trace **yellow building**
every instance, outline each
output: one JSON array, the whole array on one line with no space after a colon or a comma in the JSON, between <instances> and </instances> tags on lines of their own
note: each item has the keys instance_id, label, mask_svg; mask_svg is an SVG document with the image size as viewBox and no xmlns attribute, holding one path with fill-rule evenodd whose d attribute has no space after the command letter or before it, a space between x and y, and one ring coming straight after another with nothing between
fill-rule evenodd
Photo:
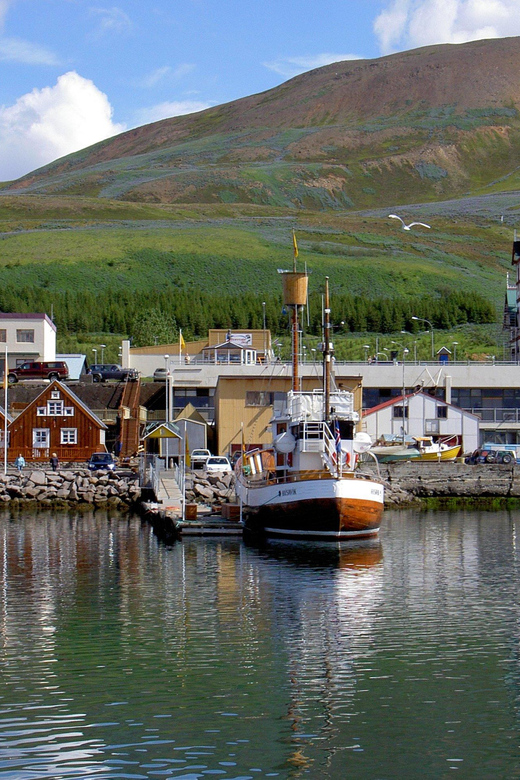
<instances>
[{"instance_id":1,"label":"yellow building","mask_svg":"<svg viewBox=\"0 0 520 780\"><path fill-rule=\"evenodd\" d=\"M270 422L276 409L282 408L286 393L291 389L291 378L287 369L287 374L267 377L220 375L215 394L215 417L217 436L217 453L222 455L231 454L239 450L242 445L242 436L247 449L268 444L272 441ZM358 376L351 378L342 378L338 385L340 389L349 390L354 393L354 407L361 417L362 399L362 387ZM302 391L322 390L322 379L320 375L302 377Z\"/></svg>"}]
</instances>

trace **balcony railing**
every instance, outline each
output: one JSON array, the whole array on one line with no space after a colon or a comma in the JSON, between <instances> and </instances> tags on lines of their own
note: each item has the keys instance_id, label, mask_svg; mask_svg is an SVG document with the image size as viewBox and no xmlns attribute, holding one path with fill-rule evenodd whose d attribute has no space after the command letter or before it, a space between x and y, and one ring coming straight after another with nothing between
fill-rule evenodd
<instances>
[{"instance_id":1,"label":"balcony railing","mask_svg":"<svg viewBox=\"0 0 520 780\"><path fill-rule=\"evenodd\" d=\"M501 423L513 423L520 424L520 408L501 408L463 407L465 411L471 412L481 418L482 422Z\"/></svg>"}]
</instances>

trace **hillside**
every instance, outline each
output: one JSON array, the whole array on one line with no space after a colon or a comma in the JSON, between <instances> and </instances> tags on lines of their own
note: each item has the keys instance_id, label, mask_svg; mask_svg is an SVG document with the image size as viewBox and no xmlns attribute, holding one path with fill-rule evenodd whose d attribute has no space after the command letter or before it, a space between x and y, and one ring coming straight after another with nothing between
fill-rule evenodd
<instances>
[{"instance_id":1,"label":"hillside","mask_svg":"<svg viewBox=\"0 0 520 780\"><path fill-rule=\"evenodd\" d=\"M431 202L464 196L518 190L520 181L520 38L510 38L428 47L372 60L340 62L303 74L274 89L195 114L142 126L55 162L9 185L3 192L10 193L90 197L146 203L253 204L286 209L370 209L390 205Z\"/></svg>"}]
</instances>

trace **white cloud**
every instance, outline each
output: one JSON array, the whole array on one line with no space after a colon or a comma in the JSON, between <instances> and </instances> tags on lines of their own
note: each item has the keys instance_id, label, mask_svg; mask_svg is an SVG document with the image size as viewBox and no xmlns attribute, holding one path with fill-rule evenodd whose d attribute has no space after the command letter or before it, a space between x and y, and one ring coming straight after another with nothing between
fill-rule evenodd
<instances>
[{"instance_id":1,"label":"white cloud","mask_svg":"<svg viewBox=\"0 0 520 780\"><path fill-rule=\"evenodd\" d=\"M184 115L201 111L211 106L211 104L199 101L191 100L180 101L164 102L147 108L143 108L137 111L134 116L134 126L139 126L161 120L167 118Z\"/></svg>"},{"instance_id":2,"label":"white cloud","mask_svg":"<svg viewBox=\"0 0 520 780\"><path fill-rule=\"evenodd\" d=\"M110 8L100 8L98 7L90 9L90 15L98 17L99 21L98 27L93 34L93 37L100 38L108 34L116 33L117 34L127 33L132 27L132 23L128 15L121 9L115 6Z\"/></svg>"},{"instance_id":3,"label":"white cloud","mask_svg":"<svg viewBox=\"0 0 520 780\"><path fill-rule=\"evenodd\" d=\"M36 89L20 97L13 106L0 107L0 181L17 178L60 157L81 149L123 131L126 127L112 122L112 109L106 96L89 80L72 71L59 77L55 86Z\"/></svg>"},{"instance_id":4,"label":"white cloud","mask_svg":"<svg viewBox=\"0 0 520 780\"><path fill-rule=\"evenodd\" d=\"M263 63L264 66L285 77L290 78L309 70L317 68L340 61L360 59L360 57L354 54L345 54L324 53L313 56L285 58L279 60Z\"/></svg>"},{"instance_id":5,"label":"white cloud","mask_svg":"<svg viewBox=\"0 0 520 780\"><path fill-rule=\"evenodd\" d=\"M33 65L50 65L54 66L60 64L54 53L43 47L17 38L0 38L0 61L14 62Z\"/></svg>"},{"instance_id":6,"label":"white cloud","mask_svg":"<svg viewBox=\"0 0 520 780\"><path fill-rule=\"evenodd\" d=\"M386 9L381 12L374 22L374 30L383 53L439 43L461 43L473 40L520 35L520 17L518 0L391 0Z\"/></svg>"},{"instance_id":7,"label":"white cloud","mask_svg":"<svg viewBox=\"0 0 520 780\"><path fill-rule=\"evenodd\" d=\"M6 15L10 4L10 0L0 0L0 29L3 29L3 26Z\"/></svg>"}]
</instances>

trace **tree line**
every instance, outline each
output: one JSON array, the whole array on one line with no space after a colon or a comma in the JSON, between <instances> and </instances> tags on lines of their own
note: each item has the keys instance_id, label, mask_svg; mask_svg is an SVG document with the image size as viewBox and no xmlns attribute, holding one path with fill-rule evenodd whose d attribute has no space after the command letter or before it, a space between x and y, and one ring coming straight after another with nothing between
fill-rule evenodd
<instances>
[{"instance_id":1,"label":"tree line","mask_svg":"<svg viewBox=\"0 0 520 780\"><path fill-rule=\"evenodd\" d=\"M54 291L35 287L20 288L12 287L0 288L0 312L44 312L52 317L60 333L117 333L131 338L135 346L173 341L181 327L185 340L205 337L209 328L240 330L262 328L264 324L276 335L284 335L290 327L290 317L283 305L281 295L260 296L251 292L239 292L231 294L203 291L195 287L175 287L144 291L108 289L104 292L80 291ZM333 324L345 332L363 332L394 333L404 329L414 333L429 326L412 317L430 321L434 328L441 330L468 323L482 324L496 322L497 316L494 306L481 295L450 291L438 295L403 298L369 298L365 296L344 294L334 295L332 302ZM309 296L308 314L303 317L303 329L311 335L320 335L322 325L322 295L314 293Z\"/></svg>"}]
</instances>

